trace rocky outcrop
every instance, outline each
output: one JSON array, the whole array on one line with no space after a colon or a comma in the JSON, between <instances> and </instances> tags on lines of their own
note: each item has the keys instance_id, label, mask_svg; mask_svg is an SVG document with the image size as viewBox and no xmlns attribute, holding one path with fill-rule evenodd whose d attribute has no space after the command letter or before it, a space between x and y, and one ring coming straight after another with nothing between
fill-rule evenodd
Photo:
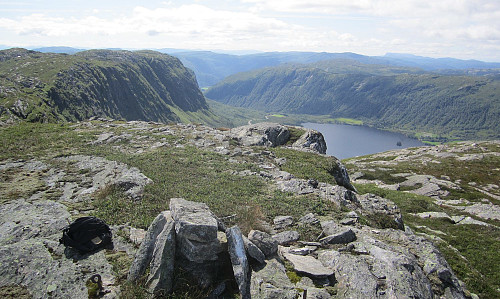
<instances>
[{"instance_id":1,"label":"rocky outcrop","mask_svg":"<svg viewBox=\"0 0 500 299\"><path fill-rule=\"evenodd\" d=\"M320 132L310 129L305 129L305 133L296 141L292 144L292 148L299 150L307 150L313 152L322 154L326 154L327 146L323 136ZM299 129L304 129L303 127Z\"/></svg>"},{"instance_id":2,"label":"rocky outcrop","mask_svg":"<svg viewBox=\"0 0 500 299\"><path fill-rule=\"evenodd\" d=\"M236 139L241 144L247 146L263 146L274 147L285 144L289 140L290 134L289 129L285 126L275 123L259 123L255 124L252 124L231 129L230 133L232 138Z\"/></svg>"}]
</instances>

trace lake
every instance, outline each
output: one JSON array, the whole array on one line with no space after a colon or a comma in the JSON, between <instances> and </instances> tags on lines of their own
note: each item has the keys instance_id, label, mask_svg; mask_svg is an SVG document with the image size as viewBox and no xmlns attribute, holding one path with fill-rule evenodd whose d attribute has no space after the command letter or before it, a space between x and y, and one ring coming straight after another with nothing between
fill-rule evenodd
<instances>
[{"instance_id":1,"label":"lake","mask_svg":"<svg viewBox=\"0 0 500 299\"><path fill-rule=\"evenodd\" d=\"M396 149L420 146L424 146L425 144L416 139L410 138L402 134L393 132L386 131L364 126L359 126L335 124L303 123L302 127L313 129L322 133L327 144L327 154L342 159L376 153ZM402 146L397 146L399 142Z\"/></svg>"}]
</instances>

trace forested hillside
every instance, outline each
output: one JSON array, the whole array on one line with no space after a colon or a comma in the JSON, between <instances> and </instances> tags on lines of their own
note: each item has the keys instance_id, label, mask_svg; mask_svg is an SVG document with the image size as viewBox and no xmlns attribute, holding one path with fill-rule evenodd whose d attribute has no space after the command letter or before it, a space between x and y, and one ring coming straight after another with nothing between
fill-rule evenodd
<instances>
[{"instance_id":1,"label":"forested hillside","mask_svg":"<svg viewBox=\"0 0 500 299\"><path fill-rule=\"evenodd\" d=\"M80 52L73 55L35 52L22 49L0 50L0 121L7 122L22 120L47 122L56 121L75 121L89 118L94 116L128 120L179 121L184 113L207 112L208 106L198 86L193 73L184 67L176 57L151 51L130 52L126 51L94 50Z\"/></svg>"},{"instance_id":2,"label":"forested hillside","mask_svg":"<svg viewBox=\"0 0 500 299\"><path fill-rule=\"evenodd\" d=\"M328 61L315 64L296 66L282 66L237 74L229 77L206 92L207 97L225 104L262 110L268 112L276 112L321 115L359 119L368 124L384 128L451 138L500 138L500 77L496 75L476 76L441 75L433 73L425 73L418 70L379 65L363 65L354 61L351 66L345 62Z\"/></svg>"}]
</instances>

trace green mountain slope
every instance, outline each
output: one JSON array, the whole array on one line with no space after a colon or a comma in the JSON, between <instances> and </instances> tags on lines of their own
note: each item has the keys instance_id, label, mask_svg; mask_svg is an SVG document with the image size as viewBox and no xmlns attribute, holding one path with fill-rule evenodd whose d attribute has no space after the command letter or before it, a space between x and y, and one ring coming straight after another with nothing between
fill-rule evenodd
<instances>
[{"instance_id":1,"label":"green mountain slope","mask_svg":"<svg viewBox=\"0 0 500 299\"><path fill-rule=\"evenodd\" d=\"M34 52L23 49L0 50L0 120L5 121L20 119L31 121L73 121L85 119L95 116L129 120L143 120L167 122L180 120L179 113L207 111L208 106L197 84L193 73L184 67L178 59L168 55L150 51L129 52L125 51L95 50L85 51L72 55Z\"/></svg>"},{"instance_id":2,"label":"green mountain slope","mask_svg":"<svg viewBox=\"0 0 500 299\"><path fill-rule=\"evenodd\" d=\"M326 115L359 119L370 125L383 128L414 132L424 132L445 137L464 138L500 138L500 78L496 76L451 76L426 73L420 73L415 69L404 70L396 67L354 64L350 68L346 63L340 64L331 61L309 65L268 68L250 72L237 74L229 77L206 92L207 97L225 104L262 110L268 112Z\"/></svg>"}]
</instances>

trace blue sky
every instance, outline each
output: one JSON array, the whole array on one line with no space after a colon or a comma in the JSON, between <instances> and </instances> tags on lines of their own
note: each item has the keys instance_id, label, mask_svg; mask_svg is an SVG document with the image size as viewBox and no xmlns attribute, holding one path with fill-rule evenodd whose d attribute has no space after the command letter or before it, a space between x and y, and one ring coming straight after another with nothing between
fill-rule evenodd
<instances>
[{"instance_id":1,"label":"blue sky","mask_svg":"<svg viewBox=\"0 0 500 299\"><path fill-rule=\"evenodd\" d=\"M383 55L388 52L413 54L434 57L450 57L500 62L500 0L243 0L231 1L227 0L169 1L96 0L76 1L25 0L9 1L0 0L0 45L27 47L52 46L67 46L83 48L109 48L150 49L169 48L215 50L298 51L353 52L366 55Z\"/></svg>"}]
</instances>

